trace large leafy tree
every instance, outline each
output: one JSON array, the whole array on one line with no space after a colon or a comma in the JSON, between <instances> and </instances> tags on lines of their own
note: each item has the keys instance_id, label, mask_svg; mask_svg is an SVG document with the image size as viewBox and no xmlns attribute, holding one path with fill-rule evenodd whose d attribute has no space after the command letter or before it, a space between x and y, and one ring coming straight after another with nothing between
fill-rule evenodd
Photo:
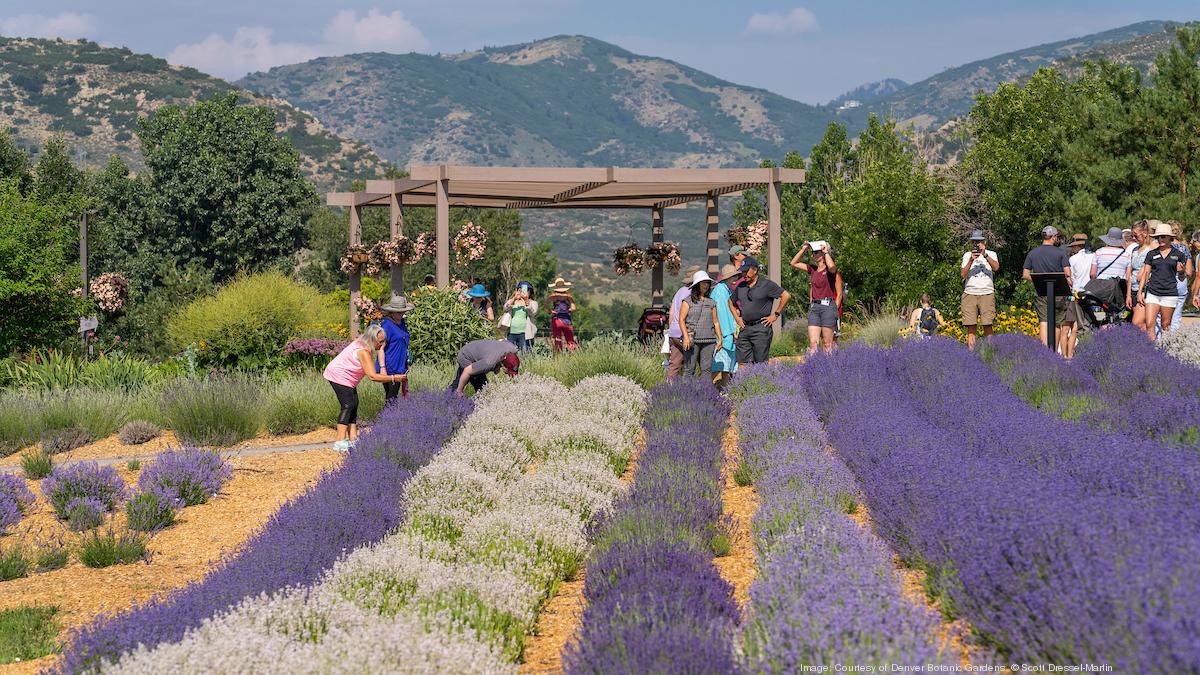
<instances>
[{"instance_id":1,"label":"large leafy tree","mask_svg":"<svg viewBox=\"0 0 1200 675\"><path fill-rule=\"evenodd\" d=\"M0 316L0 355L31 347L55 345L72 333L72 325L86 307L86 303L71 292L79 285L79 268L70 262L76 241L71 205L64 201L42 202L34 196L21 195L17 179L0 179Z\"/></svg>"},{"instance_id":2,"label":"large leafy tree","mask_svg":"<svg viewBox=\"0 0 1200 675\"><path fill-rule=\"evenodd\" d=\"M231 278L240 270L255 270L282 264L305 244L305 221L319 203L315 190L300 172L299 156L288 141L275 135L275 112L268 108L239 105L233 93L185 108L168 105L140 123L139 138L148 170L143 188L128 188L128 192L143 194L149 206L144 222L138 224L140 240L146 241L161 260L172 260L182 264L197 260L211 270L217 283Z\"/></svg>"}]
</instances>

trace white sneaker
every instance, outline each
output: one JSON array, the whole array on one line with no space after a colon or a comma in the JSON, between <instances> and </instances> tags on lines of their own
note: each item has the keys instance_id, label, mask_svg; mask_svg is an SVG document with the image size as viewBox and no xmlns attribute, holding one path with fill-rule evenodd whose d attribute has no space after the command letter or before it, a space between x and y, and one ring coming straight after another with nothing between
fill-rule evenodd
<instances>
[{"instance_id":1,"label":"white sneaker","mask_svg":"<svg viewBox=\"0 0 1200 675\"><path fill-rule=\"evenodd\" d=\"M333 444L333 450L340 452L348 452L351 448L349 441L341 440L337 441Z\"/></svg>"}]
</instances>

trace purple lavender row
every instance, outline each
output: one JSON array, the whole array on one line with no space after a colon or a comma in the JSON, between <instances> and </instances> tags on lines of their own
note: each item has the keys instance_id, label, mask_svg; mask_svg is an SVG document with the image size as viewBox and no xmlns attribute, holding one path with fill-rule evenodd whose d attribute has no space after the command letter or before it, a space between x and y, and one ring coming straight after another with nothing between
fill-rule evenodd
<instances>
[{"instance_id":1,"label":"purple lavender row","mask_svg":"<svg viewBox=\"0 0 1200 675\"><path fill-rule=\"evenodd\" d=\"M1155 436L1172 445L1179 445L1195 451L1200 449L1200 369L1173 357L1156 347L1136 328L1124 325L1103 329L1079 346L1073 365L1094 377L1103 392L1139 426L1153 428Z\"/></svg>"},{"instance_id":2,"label":"purple lavender row","mask_svg":"<svg viewBox=\"0 0 1200 675\"><path fill-rule=\"evenodd\" d=\"M979 352L980 356L1018 396L1045 413L1067 419L1080 421L1101 430L1153 439L1166 445L1195 448L1198 442L1200 415L1200 398L1182 395L1166 396L1142 393L1139 401L1149 403L1154 411L1141 410L1141 402L1135 407L1129 397L1137 391L1134 387L1120 388L1118 397L1106 391L1092 375L1077 364L1093 360L1091 355L1108 351L1104 344L1122 339L1118 332L1107 330L1079 348L1080 360L1070 364L1049 351L1035 339L1019 334L996 335L983 342ZM1135 330L1138 347L1149 347L1149 343ZM1164 354L1155 354L1156 359L1169 358Z\"/></svg>"},{"instance_id":3,"label":"purple lavender row","mask_svg":"<svg viewBox=\"0 0 1200 675\"><path fill-rule=\"evenodd\" d=\"M733 647L739 613L730 588L713 566L711 541L718 535L722 516L720 471L723 461L721 435L730 409L712 386L697 379L685 378L656 387L651 393L645 424L647 438L630 491L590 530L596 544L588 564L584 593L587 603L578 640L567 647L562 656L566 673L656 672L727 673L737 670Z\"/></svg>"},{"instance_id":4,"label":"purple lavender row","mask_svg":"<svg viewBox=\"0 0 1200 675\"><path fill-rule=\"evenodd\" d=\"M1032 423L1022 409L996 393L994 374L962 369L962 347L934 339L897 350L847 349L830 358L816 357L804 367L807 394L826 422L830 440L859 479L878 531L907 562L928 572L928 588L951 616L967 618L984 642L1012 660L1041 663L1105 663L1119 672L1195 672L1200 665L1196 617L1200 615L1200 545L1177 521L1178 511L1153 500L1143 504L1068 476L1068 462L1041 447L1058 448L1064 441L1055 429L1063 422L1044 415ZM962 400L942 372L951 374L989 410L961 409L935 423L925 408L934 395ZM1049 432L1036 445L1007 423L1013 418ZM931 357L917 367L905 352L916 349ZM901 384L896 375L903 365L909 368L910 382ZM1152 492L1161 486L1144 485L1139 487ZM924 396L924 407L913 395Z\"/></svg>"},{"instance_id":5,"label":"purple lavender row","mask_svg":"<svg viewBox=\"0 0 1200 675\"><path fill-rule=\"evenodd\" d=\"M738 373L740 378L762 377L770 385L758 389L775 391L745 399L738 411L739 443L743 449L743 460L752 467L761 504L753 522L759 572L750 590L750 615L745 631L746 669L758 673L795 673L807 667L830 668L854 664L922 666L939 662L939 656L931 641L937 617L903 598L888 548L847 516L863 498L850 469L825 449L827 443L820 421L804 396L799 367L755 366Z\"/></svg>"},{"instance_id":6,"label":"purple lavender row","mask_svg":"<svg viewBox=\"0 0 1200 675\"><path fill-rule=\"evenodd\" d=\"M426 464L470 411L471 403L448 394L423 392L384 410L338 469L325 473L312 488L285 504L238 553L220 562L206 577L168 595L155 598L123 614L104 616L73 632L63 656L51 672L74 673L92 670L103 659L112 660L142 644L148 647L179 640L200 622L250 596L312 583L347 551L377 541L401 523L401 495L413 469Z\"/></svg>"}]
</instances>

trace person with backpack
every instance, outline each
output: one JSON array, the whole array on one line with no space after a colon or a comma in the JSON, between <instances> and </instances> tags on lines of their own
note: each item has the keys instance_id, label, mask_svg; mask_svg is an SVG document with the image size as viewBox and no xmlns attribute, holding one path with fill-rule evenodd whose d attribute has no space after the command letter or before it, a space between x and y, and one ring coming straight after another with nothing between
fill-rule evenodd
<instances>
[{"instance_id":1,"label":"person with backpack","mask_svg":"<svg viewBox=\"0 0 1200 675\"><path fill-rule=\"evenodd\" d=\"M829 354L835 349L834 332L838 325L840 296L837 280L838 270L828 243L823 241L806 242L791 260L791 267L810 275L810 303L808 315L809 353L814 354L824 343L824 351ZM802 256L811 249L814 259L810 262L802 262Z\"/></svg>"},{"instance_id":2,"label":"person with backpack","mask_svg":"<svg viewBox=\"0 0 1200 675\"><path fill-rule=\"evenodd\" d=\"M929 294L922 294L920 301L920 307L914 309L910 317L909 327L922 337L929 337L936 335L938 331L947 325L939 310L931 306L931 300Z\"/></svg>"}]
</instances>

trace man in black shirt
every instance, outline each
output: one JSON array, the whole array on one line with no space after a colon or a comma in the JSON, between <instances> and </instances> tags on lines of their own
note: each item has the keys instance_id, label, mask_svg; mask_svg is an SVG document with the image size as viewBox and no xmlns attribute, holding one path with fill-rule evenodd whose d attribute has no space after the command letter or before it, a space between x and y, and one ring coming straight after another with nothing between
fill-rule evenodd
<instances>
[{"instance_id":1,"label":"man in black shirt","mask_svg":"<svg viewBox=\"0 0 1200 675\"><path fill-rule=\"evenodd\" d=\"M736 304L744 324L736 340L737 363L741 364L765 362L768 358L773 332L772 324L779 318L790 299L790 295L776 283L759 275L759 262L753 257L745 257L739 269L745 280L735 291ZM775 307L775 300L779 300L778 308Z\"/></svg>"},{"instance_id":2,"label":"man in black shirt","mask_svg":"<svg viewBox=\"0 0 1200 675\"><path fill-rule=\"evenodd\" d=\"M1023 266L1023 278L1032 282L1031 273L1063 273L1070 286L1071 274L1069 258L1063 250L1057 246L1060 232L1053 226L1047 226L1042 230L1043 244L1028 253ZM1039 321L1041 343L1047 344L1048 305L1044 287L1036 288L1035 307ZM1056 297L1055 306L1055 327L1062 326L1069 304L1069 297Z\"/></svg>"}]
</instances>

